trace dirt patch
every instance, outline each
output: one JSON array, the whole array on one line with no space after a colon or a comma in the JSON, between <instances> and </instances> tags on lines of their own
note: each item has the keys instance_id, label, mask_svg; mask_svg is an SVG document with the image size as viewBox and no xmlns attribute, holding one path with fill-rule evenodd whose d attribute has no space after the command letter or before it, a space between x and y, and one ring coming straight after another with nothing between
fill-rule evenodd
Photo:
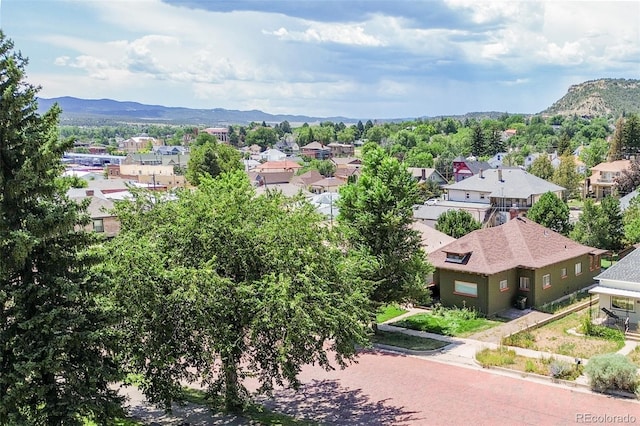
<instances>
[{"instance_id":1,"label":"dirt patch","mask_svg":"<svg viewBox=\"0 0 640 426\"><path fill-rule=\"evenodd\" d=\"M566 317L536 329L518 333L505 339L504 344L574 357L587 359L595 355L615 352L623 346L624 342L615 341L586 336L579 336L568 333L570 329L580 330L581 324L584 318L590 314L588 309L570 314Z\"/></svg>"}]
</instances>

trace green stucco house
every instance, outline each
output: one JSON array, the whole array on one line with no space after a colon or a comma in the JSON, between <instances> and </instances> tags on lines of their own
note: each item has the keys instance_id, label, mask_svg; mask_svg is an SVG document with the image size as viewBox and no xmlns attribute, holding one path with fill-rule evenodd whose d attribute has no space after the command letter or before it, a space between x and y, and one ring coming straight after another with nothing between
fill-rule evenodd
<instances>
[{"instance_id":1,"label":"green stucco house","mask_svg":"<svg viewBox=\"0 0 640 426\"><path fill-rule=\"evenodd\" d=\"M474 308L489 316L517 305L518 300L522 300L522 307L540 306L594 284L594 276L600 273L600 256L607 251L582 245L526 218L519 217L499 226L475 231L429 254L429 260L435 267L434 284L439 290L442 305Z\"/></svg>"}]
</instances>

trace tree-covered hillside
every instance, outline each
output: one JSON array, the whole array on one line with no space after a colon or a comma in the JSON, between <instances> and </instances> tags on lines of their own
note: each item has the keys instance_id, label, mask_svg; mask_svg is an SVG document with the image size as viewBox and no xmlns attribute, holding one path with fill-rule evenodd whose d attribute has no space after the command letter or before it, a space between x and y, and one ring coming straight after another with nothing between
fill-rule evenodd
<instances>
[{"instance_id":1,"label":"tree-covered hillside","mask_svg":"<svg viewBox=\"0 0 640 426\"><path fill-rule=\"evenodd\" d=\"M607 116L618 117L624 114L640 112L640 80L630 79L600 79L585 82L580 84L571 86L566 95L541 113L547 115L573 115L594 117L599 116Z\"/></svg>"}]
</instances>

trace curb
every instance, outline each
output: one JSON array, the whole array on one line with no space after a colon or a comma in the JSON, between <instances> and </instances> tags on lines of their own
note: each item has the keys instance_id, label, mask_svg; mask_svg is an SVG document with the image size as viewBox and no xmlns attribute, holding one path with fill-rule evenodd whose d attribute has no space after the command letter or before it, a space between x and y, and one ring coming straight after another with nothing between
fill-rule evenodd
<instances>
[{"instance_id":1,"label":"curb","mask_svg":"<svg viewBox=\"0 0 640 426\"><path fill-rule=\"evenodd\" d=\"M429 355L441 352L453 344L454 343L450 343L442 347L437 349L427 350L415 350L389 345L376 343L372 345L373 348L382 350L386 351L403 353L404 354L420 356L421 355Z\"/></svg>"}]
</instances>

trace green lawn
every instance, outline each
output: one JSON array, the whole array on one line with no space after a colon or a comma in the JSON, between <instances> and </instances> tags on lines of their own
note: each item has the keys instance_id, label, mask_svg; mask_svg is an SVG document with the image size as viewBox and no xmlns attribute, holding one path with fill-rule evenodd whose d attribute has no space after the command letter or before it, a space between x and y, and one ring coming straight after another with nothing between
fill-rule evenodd
<instances>
[{"instance_id":1,"label":"green lawn","mask_svg":"<svg viewBox=\"0 0 640 426\"><path fill-rule=\"evenodd\" d=\"M427 338L423 338L402 333L390 332L379 330L371 339L372 343L376 343L399 347L411 350L420 351L434 350L439 349L447 345L449 343L438 340Z\"/></svg>"},{"instance_id":2,"label":"green lawn","mask_svg":"<svg viewBox=\"0 0 640 426\"><path fill-rule=\"evenodd\" d=\"M502 323L500 322L476 316L474 312L464 309L441 309L434 313L423 313L414 315L392 324L392 325L405 328L439 334L448 336L465 337L478 332L489 329Z\"/></svg>"},{"instance_id":3,"label":"green lawn","mask_svg":"<svg viewBox=\"0 0 640 426\"><path fill-rule=\"evenodd\" d=\"M379 308L377 313L376 318L377 323L382 323L396 317L408 312L407 310L403 309L396 305L387 305Z\"/></svg>"},{"instance_id":4,"label":"green lawn","mask_svg":"<svg viewBox=\"0 0 640 426\"><path fill-rule=\"evenodd\" d=\"M571 199L567 201L567 204L569 208L583 209L584 205L584 200L580 199Z\"/></svg>"}]
</instances>

